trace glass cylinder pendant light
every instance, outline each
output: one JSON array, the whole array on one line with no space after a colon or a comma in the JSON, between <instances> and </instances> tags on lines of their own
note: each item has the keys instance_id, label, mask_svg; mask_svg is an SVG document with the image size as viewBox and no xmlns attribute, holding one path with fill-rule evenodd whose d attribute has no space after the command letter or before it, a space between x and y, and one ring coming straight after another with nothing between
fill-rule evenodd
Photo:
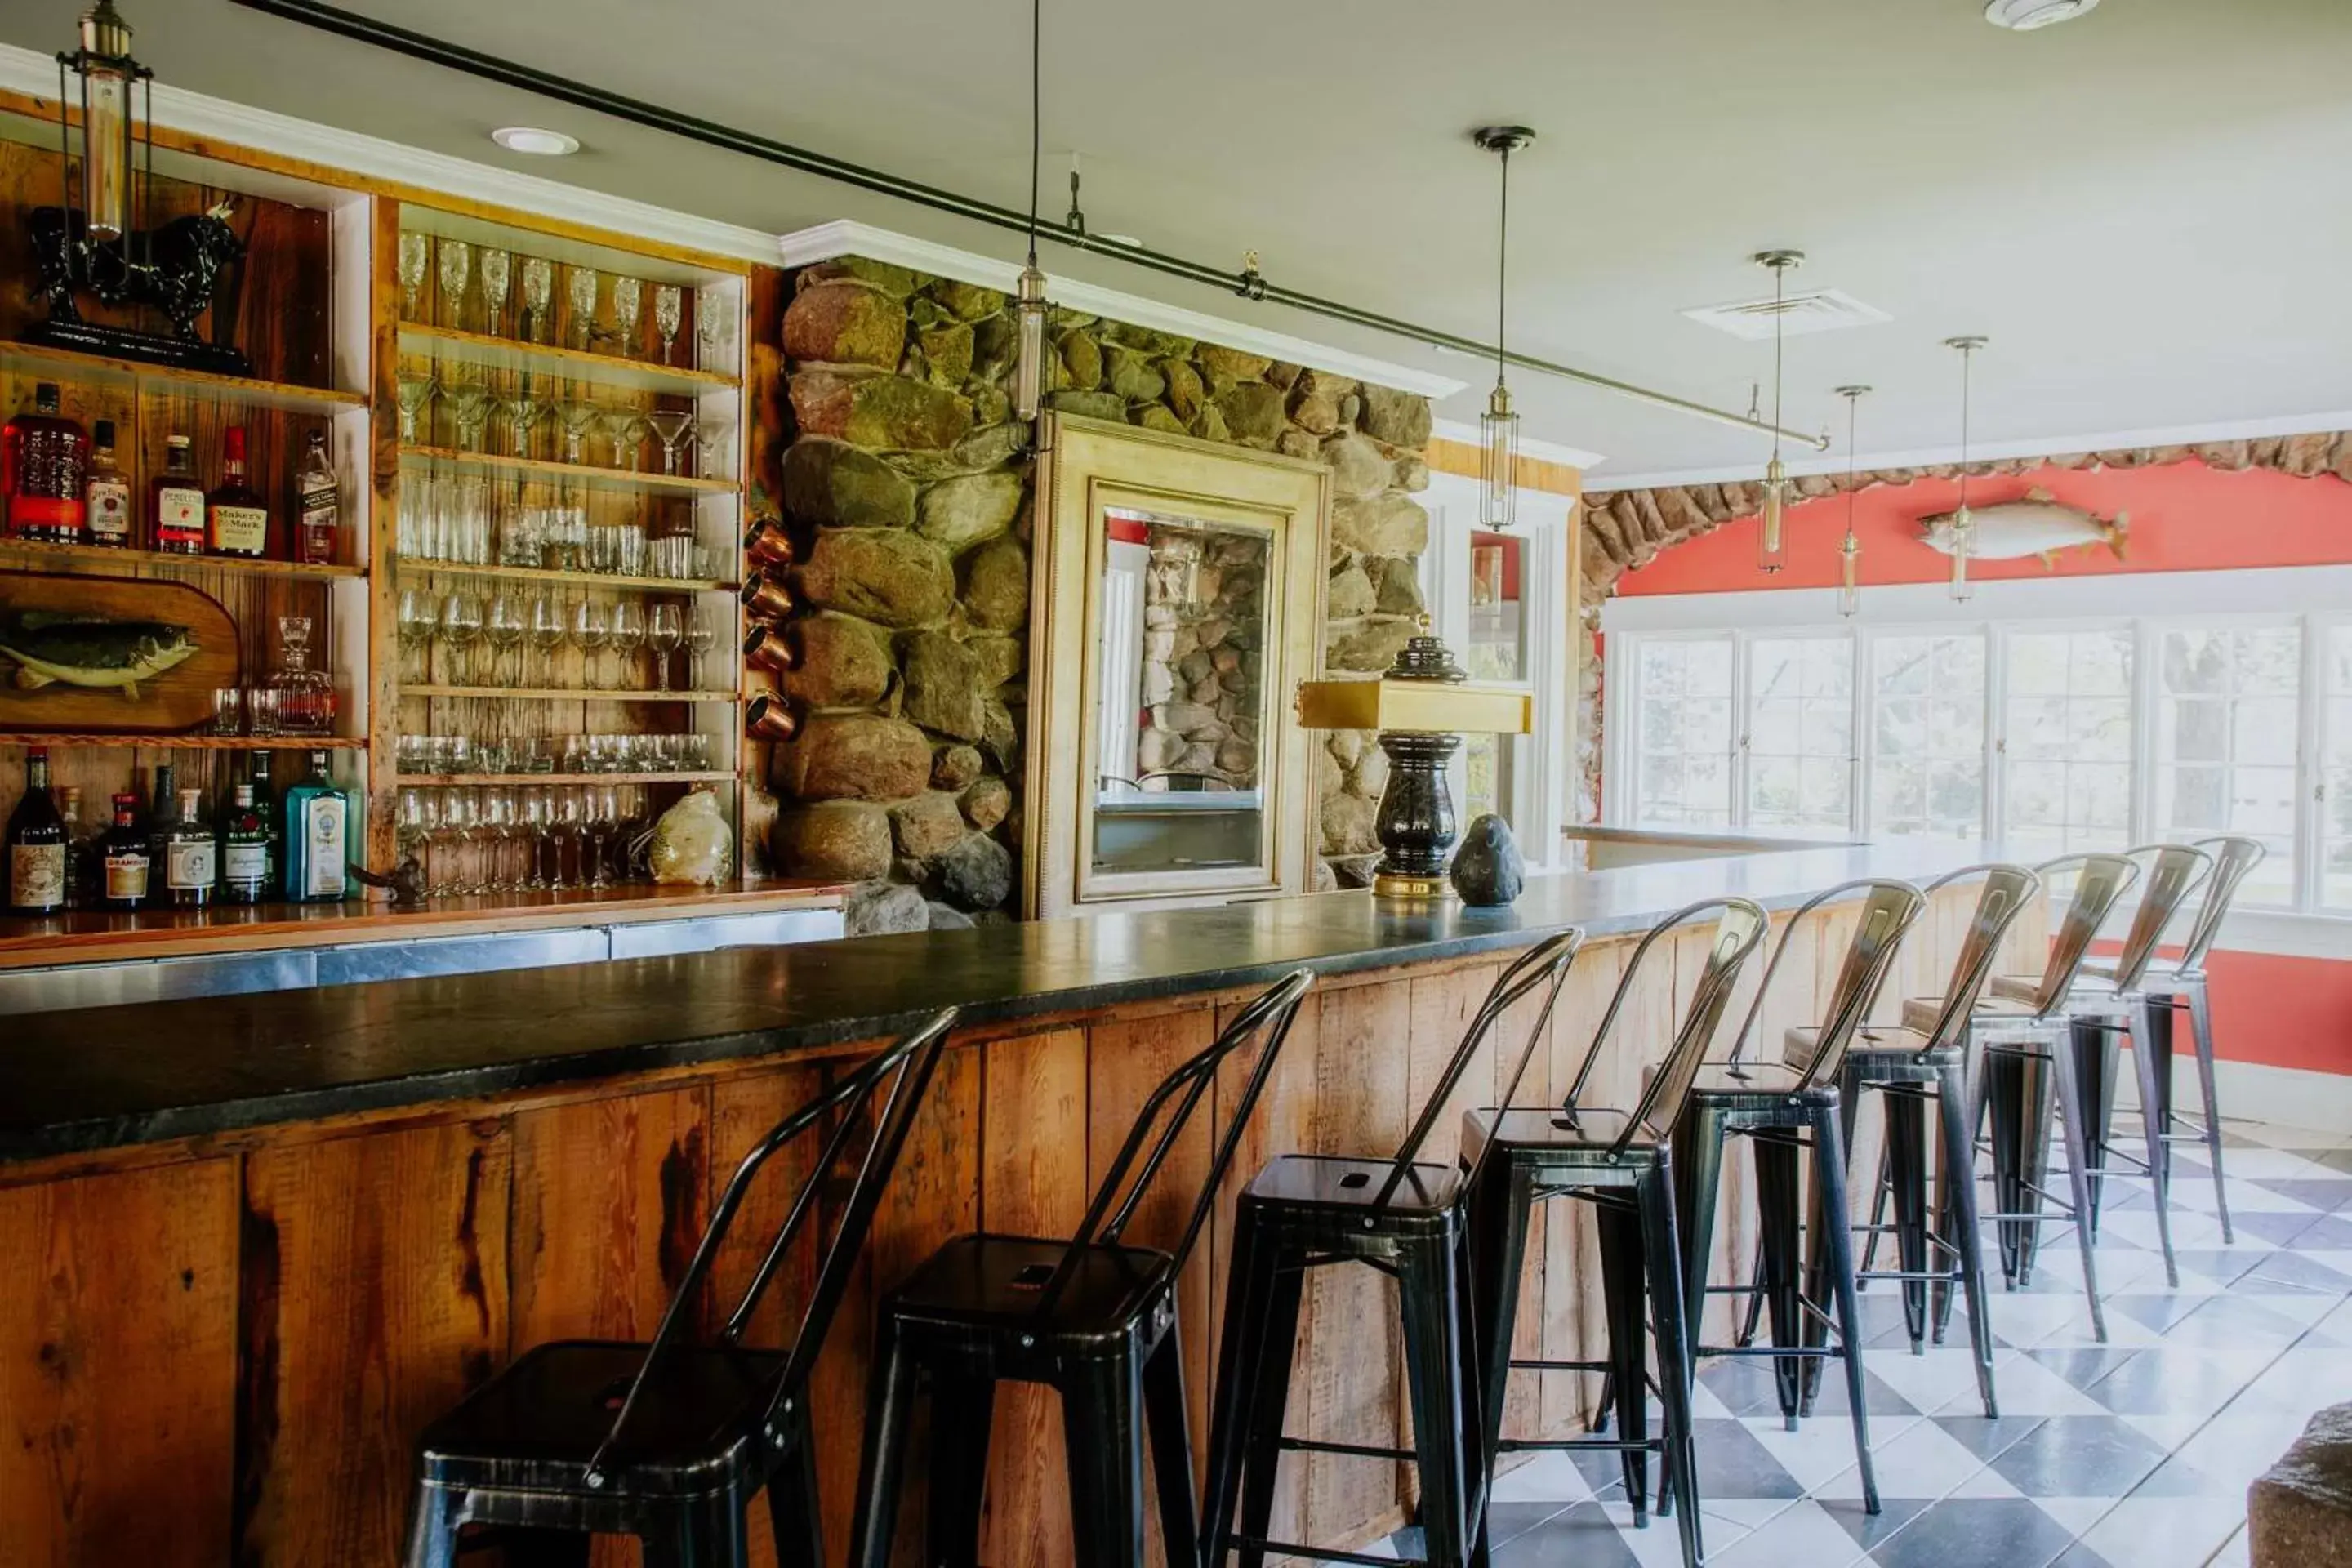
<instances>
[{"instance_id":1,"label":"glass cylinder pendant light","mask_svg":"<svg viewBox=\"0 0 2352 1568\"><path fill-rule=\"evenodd\" d=\"M1774 273L1774 362L1773 448L1765 474L1759 544L1759 569L1768 574L1779 573L1787 563L1784 521L1788 479L1780 454L1779 427L1782 421L1783 310L1786 272L1804 263L1802 251L1782 248L1758 252L1751 259Z\"/></svg>"},{"instance_id":2,"label":"glass cylinder pendant light","mask_svg":"<svg viewBox=\"0 0 2352 1568\"><path fill-rule=\"evenodd\" d=\"M1973 532L1973 519L1968 504L1968 491L1970 426L1970 372L1973 353L1986 345L1990 339L1978 334L1946 339L1945 346L1959 352L1962 363L1962 393L1958 471L1959 499L1952 519L1949 595L1954 602L1967 602L1974 590L1968 575Z\"/></svg>"},{"instance_id":3,"label":"glass cylinder pendant light","mask_svg":"<svg viewBox=\"0 0 2352 1568\"><path fill-rule=\"evenodd\" d=\"M57 56L60 69L59 119L66 120L66 105L78 96L83 131L80 204L86 241L92 244L120 240L134 230L133 189L134 121L131 100L134 87L149 83L152 74L131 56L131 30L109 0L99 0L79 21L77 49ZM79 95L68 91L68 74L79 80Z\"/></svg>"},{"instance_id":4,"label":"glass cylinder pendant light","mask_svg":"<svg viewBox=\"0 0 2352 1568\"><path fill-rule=\"evenodd\" d=\"M1531 143L1536 133L1523 126L1488 126L1473 132L1477 146L1498 154L1501 171L1501 198L1499 205L1497 281L1496 381L1481 420L1482 455L1480 527L1491 530L1508 530L1514 521L1519 419L1513 408L1506 376L1506 322L1507 260L1508 165L1511 153Z\"/></svg>"},{"instance_id":5,"label":"glass cylinder pendant light","mask_svg":"<svg viewBox=\"0 0 2352 1568\"><path fill-rule=\"evenodd\" d=\"M1042 0L1033 0L1032 81L1032 178L1028 217L1026 265L1019 277L1015 303L1017 354L1013 404L1015 419L1033 424L1032 445L1036 445L1034 427L1042 409L1046 353L1045 331L1048 310L1045 295L1046 280L1038 264L1037 252L1039 188L1042 156Z\"/></svg>"},{"instance_id":6,"label":"glass cylinder pendant light","mask_svg":"<svg viewBox=\"0 0 2352 1568\"><path fill-rule=\"evenodd\" d=\"M1855 530L1855 511L1858 485L1858 459L1855 437L1858 401L1873 388L1864 384L1851 384L1835 388L1837 394L1849 403L1849 468L1846 493L1846 529L1840 547L1841 565L1839 612L1842 617L1853 618L1860 610L1859 563L1862 551Z\"/></svg>"}]
</instances>

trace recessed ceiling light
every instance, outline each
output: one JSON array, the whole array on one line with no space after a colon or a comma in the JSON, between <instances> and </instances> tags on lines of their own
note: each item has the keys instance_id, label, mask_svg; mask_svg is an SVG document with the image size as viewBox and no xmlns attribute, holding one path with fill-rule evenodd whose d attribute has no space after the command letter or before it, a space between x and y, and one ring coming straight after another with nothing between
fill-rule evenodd
<instances>
[{"instance_id":1,"label":"recessed ceiling light","mask_svg":"<svg viewBox=\"0 0 2352 1568\"><path fill-rule=\"evenodd\" d=\"M1988 0L1984 12L1986 19L1997 26L2018 31L2032 30L2073 19L2095 7L2099 0Z\"/></svg>"},{"instance_id":2,"label":"recessed ceiling light","mask_svg":"<svg viewBox=\"0 0 2352 1568\"><path fill-rule=\"evenodd\" d=\"M577 153L581 144L575 137L559 132L531 127L503 127L490 132L492 141L509 151L530 155L561 156Z\"/></svg>"}]
</instances>

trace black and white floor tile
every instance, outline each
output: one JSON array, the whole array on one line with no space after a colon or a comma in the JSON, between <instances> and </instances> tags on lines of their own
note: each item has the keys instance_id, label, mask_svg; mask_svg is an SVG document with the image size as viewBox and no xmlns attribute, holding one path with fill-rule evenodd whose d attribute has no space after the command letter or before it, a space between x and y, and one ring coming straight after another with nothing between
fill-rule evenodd
<instances>
[{"instance_id":1,"label":"black and white floor tile","mask_svg":"<svg viewBox=\"0 0 2352 1568\"><path fill-rule=\"evenodd\" d=\"M2176 1152L2172 1229L2181 1283L2168 1289L2146 1194L2118 1184L2102 1222L2095 1258L2110 1331L2104 1345L2091 1332L2072 1231L2049 1226L2032 1288L2005 1293L1992 1268L2000 1419L1984 1418L1957 1316L1951 1346L1910 1355L1894 1289L1878 1285L1865 1295L1869 1420L1883 1511L1866 1515L1842 1393L1793 1433L1783 1430L1767 1363L1713 1361L1701 1372L1699 1463L1707 1560L1714 1568L2229 1568L2246 1563L2245 1487L2285 1449L2318 1406L2352 1397L2352 1135L2230 1122L2223 1153L2235 1241L2224 1247L2202 1149ZM1546 1454L1500 1479L1494 1505L1497 1568L1680 1568L1671 1521L1634 1530L1612 1457ZM1386 1550L1418 1554L1410 1531Z\"/></svg>"}]
</instances>

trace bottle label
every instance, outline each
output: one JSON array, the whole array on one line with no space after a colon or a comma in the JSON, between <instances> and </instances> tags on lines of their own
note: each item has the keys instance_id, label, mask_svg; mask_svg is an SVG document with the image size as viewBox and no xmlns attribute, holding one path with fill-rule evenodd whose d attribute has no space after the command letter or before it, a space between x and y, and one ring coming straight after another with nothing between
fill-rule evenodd
<instances>
[{"instance_id":1,"label":"bottle label","mask_svg":"<svg viewBox=\"0 0 2352 1568\"><path fill-rule=\"evenodd\" d=\"M19 845L9 847L9 904L18 909L49 909L62 906L66 897L66 847L62 845Z\"/></svg>"},{"instance_id":2,"label":"bottle label","mask_svg":"<svg viewBox=\"0 0 2352 1568\"><path fill-rule=\"evenodd\" d=\"M18 529L66 529L79 531L82 525L85 506L79 498L58 498L20 494L8 498L8 516L13 526Z\"/></svg>"},{"instance_id":3,"label":"bottle label","mask_svg":"<svg viewBox=\"0 0 2352 1568\"><path fill-rule=\"evenodd\" d=\"M105 896L110 901L125 902L142 900L147 897L151 863L145 853L110 853L104 858L104 878Z\"/></svg>"},{"instance_id":4,"label":"bottle label","mask_svg":"<svg viewBox=\"0 0 2352 1568\"><path fill-rule=\"evenodd\" d=\"M205 493L196 488L165 487L156 492L155 538L158 543L203 543Z\"/></svg>"},{"instance_id":5,"label":"bottle label","mask_svg":"<svg viewBox=\"0 0 2352 1568\"><path fill-rule=\"evenodd\" d=\"M215 548L226 552L253 555L260 555L266 547L268 530L268 512L263 507L214 506L210 510L212 542Z\"/></svg>"},{"instance_id":6,"label":"bottle label","mask_svg":"<svg viewBox=\"0 0 2352 1568\"><path fill-rule=\"evenodd\" d=\"M216 858L215 842L208 837L200 840L174 841L168 846L166 877L167 888L177 889L210 888L216 879Z\"/></svg>"},{"instance_id":7,"label":"bottle label","mask_svg":"<svg viewBox=\"0 0 2352 1568\"><path fill-rule=\"evenodd\" d=\"M127 542L131 532L130 492L127 484L115 480L92 480L86 489L87 530L94 540L108 542Z\"/></svg>"},{"instance_id":8,"label":"bottle label","mask_svg":"<svg viewBox=\"0 0 2352 1568\"><path fill-rule=\"evenodd\" d=\"M309 798L302 805L303 873L302 897L309 898L342 898L345 893L347 879L344 847L346 804L341 796L322 795Z\"/></svg>"}]
</instances>

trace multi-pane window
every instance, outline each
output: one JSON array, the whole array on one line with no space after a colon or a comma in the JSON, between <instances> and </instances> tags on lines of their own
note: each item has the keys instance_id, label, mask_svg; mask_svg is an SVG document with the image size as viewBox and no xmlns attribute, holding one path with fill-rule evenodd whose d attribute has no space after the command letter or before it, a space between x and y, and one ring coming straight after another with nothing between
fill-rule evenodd
<instances>
[{"instance_id":1,"label":"multi-pane window","mask_svg":"<svg viewBox=\"0 0 2352 1568\"><path fill-rule=\"evenodd\" d=\"M2324 645L2324 705L2321 714L2321 728L2318 903L2330 910L2352 912L2352 624L2329 626Z\"/></svg>"},{"instance_id":2,"label":"multi-pane window","mask_svg":"<svg viewBox=\"0 0 2352 1568\"><path fill-rule=\"evenodd\" d=\"M2154 837L2189 841L2227 833L2258 838L2271 852L2242 886L2239 898L2249 902L2286 903L2294 897L2294 849L2297 800L2302 641L2299 626L2293 624L2240 628L2182 627L2163 629L2156 642Z\"/></svg>"},{"instance_id":3,"label":"multi-pane window","mask_svg":"<svg viewBox=\"0 0 2352 1568\"><path fill-rule=\"evenodd\" d=\"M1746 720L1745 819L1749 826L1843 834L1850 828L1853 768L1853 640L1846 637L1759 637L1750 641Z\"/></svg>"},{"instance_id":4,"label":"multi-pane window","mask_svg":"<svg viewBox=\"0 0 2352 1568\"><path fill-rule=\"evenodd\" d=\"M1874 837L1928 836L1976 839L1984 833L1986 784L1985 721L1987 679L1986 638L1981 632L1877 636L1871 643L1870 724L1873 749L1868 826Z\"/></svg>"},{"instance_id":5,"label":"multi-pane window","mask_svg":"<svg viewBox=\"0 0 2352 1568\"><path fill-rule=\"evenodd\" d=\"M1527 630L1523 595L1523 537L1481 531L1472 534L1470 553L1469 637L1462 660L1473 679L1514 682L1528 679ZM1465 822L1488 812L1514 817L1513 751L1506 736L1483 732L1463 737L1465 785L1463 816Z\"/></svg>"},{"instance_id":6,"label":"multi-pane window","mask_svg":"<svg viewBox=\"0 0 2352 1568\"><path fill-rule=\"evenodd\" d=\"M2134 637L2129 626L2074 630L2020 629L2007 638L2007 697L2002 731L2005 797L2000 836L2011 853L2027 859L2125 845L2131 834L2134 755L2133 695Z\"/></svg>"},{"instance_id":7,"label":"multi-pane window","mask_svg":"<svg viewBox=\"0 0 2352 1568\"><path fill-rule=\"evenodd\" d=\"M1734 687L1733 643L1727 636L1699 638L1643 638L1637 644L1634 729L1638 737L1637 809L1642 823L1664 826L1723 826L1731 823L1731 754Z\"/></svg>"}]
</instances>

